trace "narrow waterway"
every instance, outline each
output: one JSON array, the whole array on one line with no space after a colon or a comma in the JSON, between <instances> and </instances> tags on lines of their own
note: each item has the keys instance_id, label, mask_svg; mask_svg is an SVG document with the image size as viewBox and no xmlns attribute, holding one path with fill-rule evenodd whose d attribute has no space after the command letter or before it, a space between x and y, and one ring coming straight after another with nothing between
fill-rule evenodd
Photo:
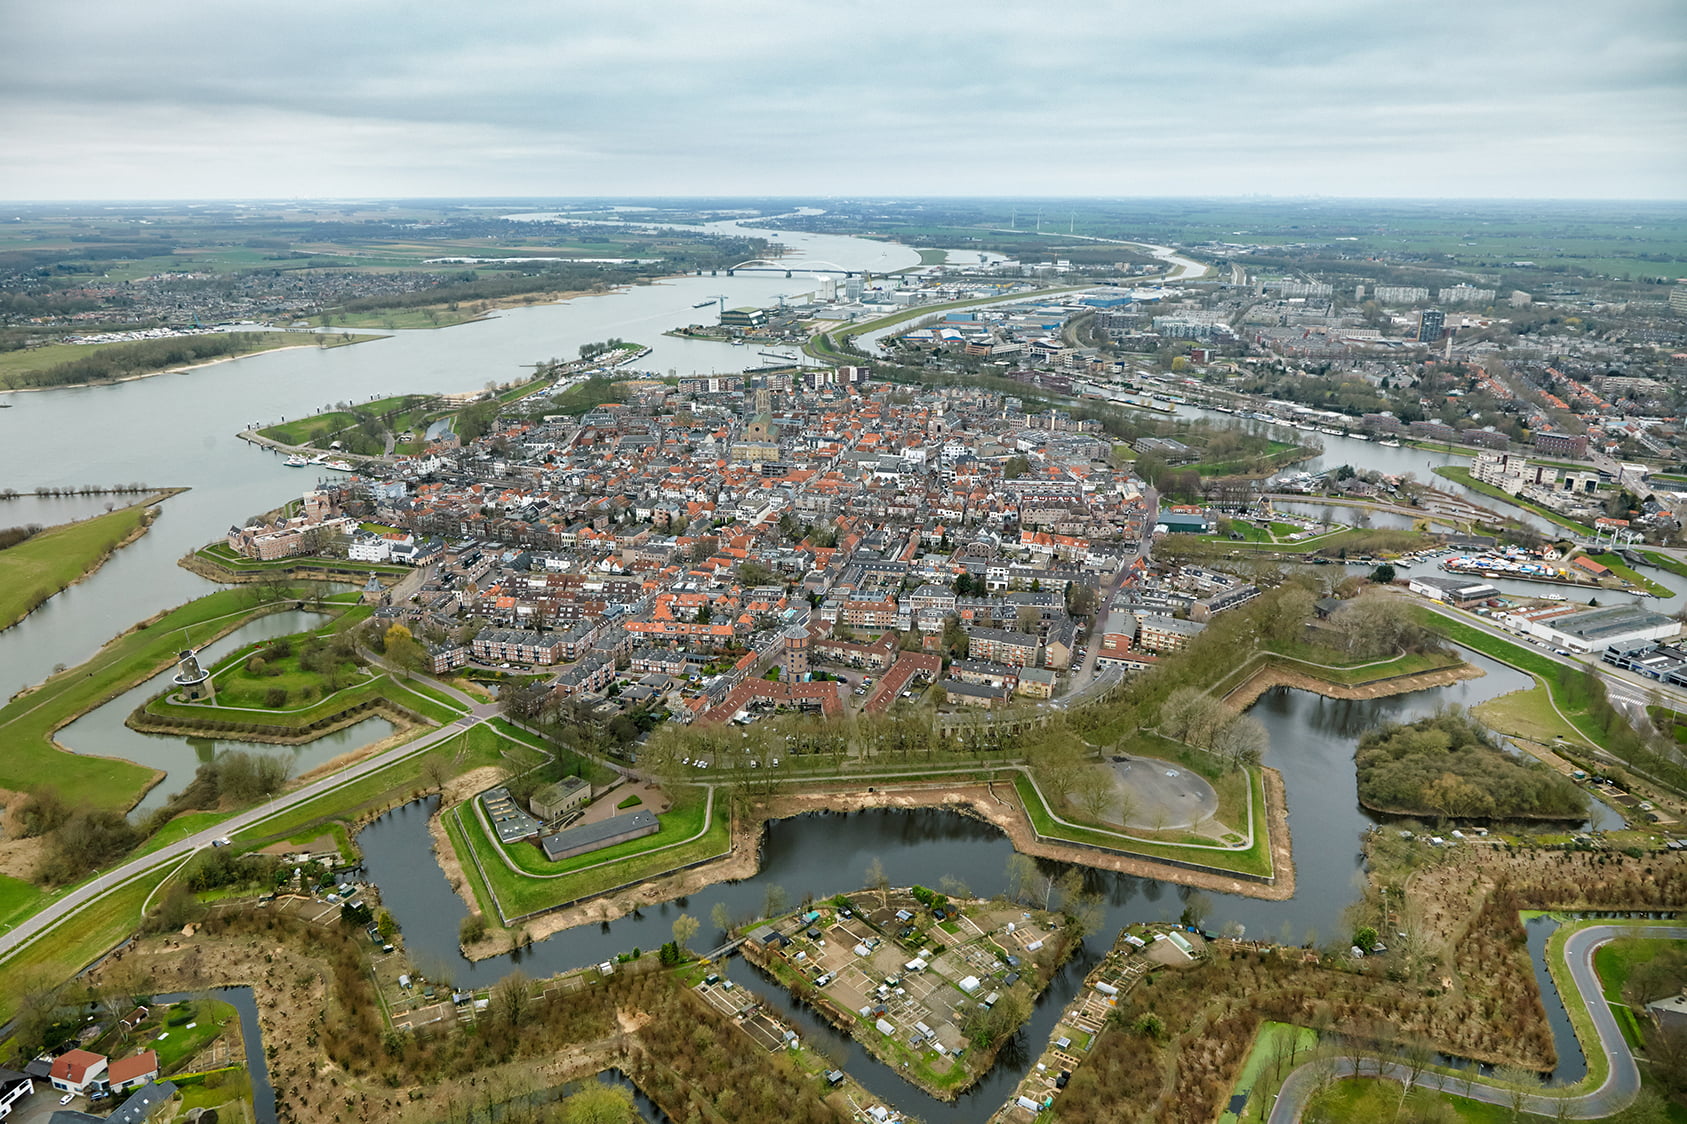
<instances>
[{"instance_id":1,"label":"narrow waterway","mask_svg":"<svg viewBox=\"0 0 1687 1124\"><path fill-rule=\"evenodd\" d=\"M739 920L760 915L770 887L779 886L794 901L857 889L875 858L895 883L938 885L947 875L983 897L1006 891L1010 844L994 828L958 814L934 810L805 815L769 825L761 873L738 883L708 887L682 903L668 903L618 921L568 930L513 955L469 964L457 953L457 928L466 910L432 859L426 826L433 804L421 801L387 813L358 835L368 878L381 888L383 902L403 928L407 947L422 970L471 987L490 984L518 963L531 974L544 975L598 962L635 947L652 950L670 938L672 922L683 911L705 922L696 946L708 946L720 937L709 921L718 902ZM1411 721L1450 704L1469 706L1530 684L1525 675L1472 652L1465 655L1487 674L1441 688L1375 700L1347 701L1284 688L1269 691L1252 709L1271 734L1268 762L1284 773L1298 882L1296 896L1285 903L1211 894L1207 925L1241 922L1250 937L1294 943L1335 938L1341 931L1341 914L1361 882L1361 836L1378 822L1358 805L1352 754L1359 735L1387 721ZM774 1005L804 1033L836 1047L850 1072L877 1094L931 1122L981 1120L1016 1085L1090 967L1130 921L1175 921L1191 896L1187 887L1086 869L1086 885L1104 897L1100 929L1046 991L1027 1027L984 1081L952 1106L928 1097L906 1084L746 966L734 963L732 974ZM1578 1053L1568 1027L1555 1022L1552 1029L1564 1058Z\"/></svg>"},{"instance_id":2,"label":"narrow waterway","mask_svg":"<svg viewBox=\"0 0 1687 1124\"><path fill-rule=\"evenodd\" d=\"M246 1069L252 1085L255 1124L277 1124L277 1116L275 1095L270 1079L253 989L245 986L208 988L210 996L235 1008L239 1019ZM207 992L180 992L153 996L153 1005L165 1005L202 998Z\"/></svg>"},{"instance_id":3,"label":"narrow waterway","mask_svg":"<svg viewBox=\"0 0 1687 1124\"><path fill-rule=\"evenodd\" d=\"M394 727L387 719L373 716L304 744L295 746L145 733L128 728L123 722L135 709L168 687L175 668L171 667L61 728L55 736L58 743L77 753L129 759L147 767L164 770L169 776L147 792L132 814L139 817L164 804L189 781L198 765L209 761L219 752L230 749L285 757L295 775L392 735ZM201 663L210 667L241 646L319 627L322 617L306 611L285 611L258 618L204 648Z\"/></svg>"}]
</instances>

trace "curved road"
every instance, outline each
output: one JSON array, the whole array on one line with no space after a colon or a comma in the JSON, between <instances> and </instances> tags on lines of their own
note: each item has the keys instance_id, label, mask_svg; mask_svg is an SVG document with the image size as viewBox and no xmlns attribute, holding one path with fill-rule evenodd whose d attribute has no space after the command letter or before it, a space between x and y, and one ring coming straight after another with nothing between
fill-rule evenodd
<instances>
[{"instance_id":1,"label":"curved road","mask_svg":"<svg viewBox=\"0 0 1687 1124\"><path fill-rule=\"evenodd\" d=\"M215 839L247 829L293 807L340 788L389 765L425 751L500 713L497 704L483 704L429 677L419 675L415 678L452 697L471 711L440 728L280 796L264 804L232 816L207 829L125 863L85 883L0 936L0 961L101 897L171 863L185 860L192 852L210 845Z\"/></svg>"},{"instance_id":2,"label":"curved road","mask_svg":"<svg viewBox=\"0 0 1687 1124\"><path fill-rule=\"evenodd\" d=\"M1574 932L1565 943L1563 954L1575 987L1592 1018L1597 1044L1582 1042L1584 1052L1596 1044L1609 1061L1607 1077L1597 1088L1567 1099L1570 1119L1601 1119L1622 1110L1639 1094L1640 1078L1635 1059L1602 994L1593 966L1594 951L1605 943L1623 936L1687 940L1687 925L1592 925ZM1310 1062L1294 1070L1284 1082L1268 1120L1270 1124L1292 1124L1300 1120L1308 1100L1316 1091L1321 1076ZM1419 1074L1417 1086L1451 1092L1490 1104L1510 1107L1511 1095L1507 1089L1479 1081L1463 1092L1463 1082L1437 1074ZM1555 1116L1561 1103L1557 1096L1530 1094L1523 1103L1527 1111L1549 1117ZM1382 1065L1382 1075L1404 1083L1411 1078L1407 1068L1393 1063ZM1342 1058L1336 1065L1336 1076L1355 1076L1353 1062Z\"/></svg>"}]
</instances>

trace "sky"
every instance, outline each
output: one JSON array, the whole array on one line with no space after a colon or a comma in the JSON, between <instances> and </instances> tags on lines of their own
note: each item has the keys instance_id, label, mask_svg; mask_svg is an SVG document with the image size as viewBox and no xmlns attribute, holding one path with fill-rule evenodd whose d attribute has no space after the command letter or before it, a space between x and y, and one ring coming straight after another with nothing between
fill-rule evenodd
<instances>
[{"instance_id":1,"label":"sky","mask_svg":"<svg viewBox=\"0 0 1687 1124\"><path fill-rule=\"evenodd\" d=\"M483 0L475 4L380 0L301 0L263 5L227 0L17 0L0 3L0 199L68 199L658 195L1296 196L1682 199L1687 196L1687 4L1679 0L1457 0L1201 0L1040 3L851 0L762 2Z\"/></svg>"}]
</instances>

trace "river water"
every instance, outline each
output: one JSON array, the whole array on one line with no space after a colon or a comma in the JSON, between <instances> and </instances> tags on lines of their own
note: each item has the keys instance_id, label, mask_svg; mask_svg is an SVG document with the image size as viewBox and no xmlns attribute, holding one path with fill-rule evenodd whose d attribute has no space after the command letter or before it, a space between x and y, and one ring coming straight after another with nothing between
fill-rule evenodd
<instances>
[{"instance_id":1,"label":"river water","mask_svg":"<svg viewBox=\"0 0 1687 1124\"><path fill-rule=\"evenodd\" d=\"M302 416L335 403L409 392L454 392L521 377L523 365L574 354L580 344L617 335L653 347L639 367L665 372L734 371L758 364L752 349L664 337L661 330L714 319L699 303L724 293L733 304L763 304L810 289L810 278L750 274L680 278L627 291L508 311L487 320L444 330L403 332L351 348L294 348L113 386L9 394L15 409L0 411L0 488L144 482L193 489L167 502L149 534L0 637L0 694L40 681L58 663L75 664L128 624L215 588L176 565L177 558L309 487L314 479L233 437L250 424ZM761 874L609 925L568 931L515 956L469 965L456 952L457 923L465 912L429 853L425 805L393 811L360 834L368 868L424 971L478 985L498 978L518 959L537 975L598 961L636 945L651 949L669 939L672 920L682 909L706 920L717 900L743 919L759 913L767 885L777 883L796 897L855 889L876 857L895 881L934 884L948 873L985 896L1004 889L1009 843L991 828L955 814L886 812L807 817L771 826ZM1288 903L1216 896L1208 924L1238 921L1255 937L1292 940L1334 936L1359 874L1359 838L1372 821L1356 804L1351 757L1356 737L1382 720L1411 720L1451 701L1468 705L1528 684L1521 674L1471 654L1488 675L1445 688L1368 702L1342 702L1282 689L1268 694L1253 709L1271 731L1269 763L1284 771L1300 890ZM1086 877L1107 903L1104 925L1048 990L1020 1041L1038 1049L1087 969L1127 921L1176 918L1189 892L1172 884L1090 871ZM790 1009L789 1018L837 1046L852 1073L889 1101L913 1103L927 1120L976 1120L1002 1100L1027 1062L1010 1051L988 1078L953 1107L923 1098L802 1011ZM144 686L66 728L60 738L79 751L119 754L177 772L192 768L211 747L136 734L121 726L121 718L154 687ZM767 231L803 257L881 272L915 264L918 255L905 247L854 238ZM1325 461L1429 477L1429 469L1461 458L1325 436ZM289 626L271 617L228 639L229 648ZM756 991L789 1008L771 986ZM369 740L379 731L354 729L353 739Z\"/></svg>"}]
</instances>

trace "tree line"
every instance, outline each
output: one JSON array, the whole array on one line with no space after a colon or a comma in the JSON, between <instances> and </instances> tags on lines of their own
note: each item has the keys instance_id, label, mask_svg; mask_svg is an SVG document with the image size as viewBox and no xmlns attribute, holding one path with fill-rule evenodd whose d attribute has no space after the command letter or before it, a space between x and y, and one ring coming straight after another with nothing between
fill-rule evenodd
<instances>
[{"instance_id":1,"label":"tree line","mask_svg":"<svg viewBox=\"0 0 1687 1124\"><path fill-rule=\"evenodd\" d=\"M237 332L233 333L213 333L120 343L102 346L89 354L38 369L0 376L0 384L7 388L42 387L109 381L175 366L248 353L259 348L264 338L262 333Z\"/></svg>"}]
</instances>

